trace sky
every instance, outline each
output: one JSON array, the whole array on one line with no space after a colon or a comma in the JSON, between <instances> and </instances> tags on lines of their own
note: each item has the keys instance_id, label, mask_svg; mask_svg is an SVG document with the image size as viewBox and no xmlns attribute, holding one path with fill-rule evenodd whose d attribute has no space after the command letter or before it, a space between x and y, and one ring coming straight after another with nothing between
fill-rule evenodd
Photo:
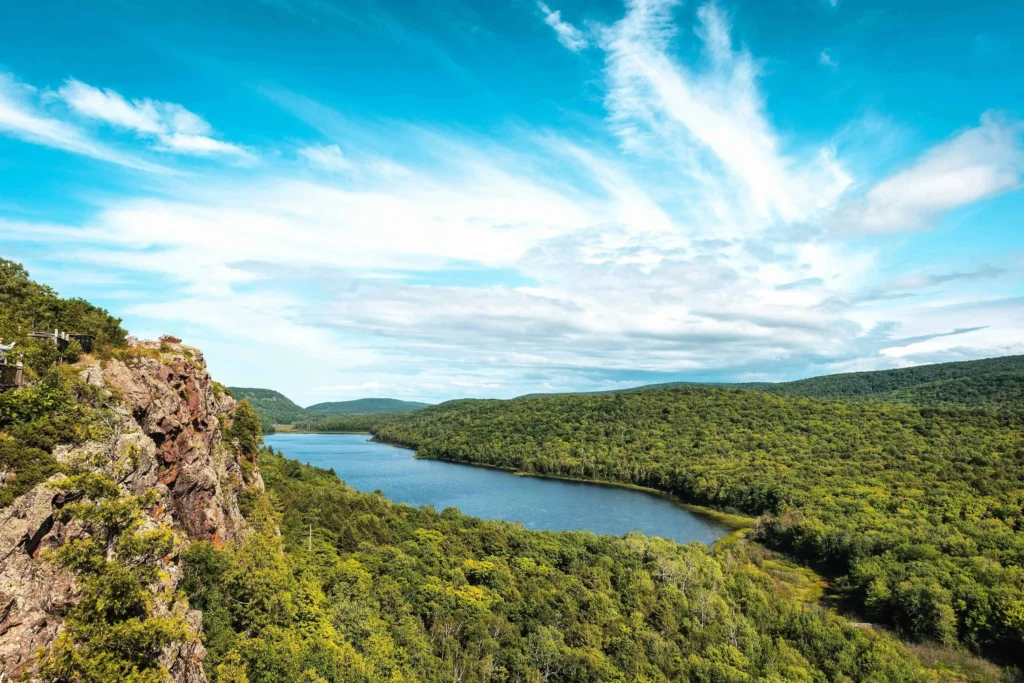
<instances>
[{"instance_id":1,"label":"sky","mask_svg":"<svg viewBox=\"0 0 1024 683\"><path fill-rule=\"evenodd\" d=\"M424 400L616 389L654 382L775 380L1024 353L1024 6L1018 1L789 0L775 2L639 0L430 0L102 1L40 1L0 6L0 256L24 263L35 279L108 308L141 338L171 333L202 349L214 378L228 385L275 388L302 404L370 396Z\"/></svg>"}]
</instances>

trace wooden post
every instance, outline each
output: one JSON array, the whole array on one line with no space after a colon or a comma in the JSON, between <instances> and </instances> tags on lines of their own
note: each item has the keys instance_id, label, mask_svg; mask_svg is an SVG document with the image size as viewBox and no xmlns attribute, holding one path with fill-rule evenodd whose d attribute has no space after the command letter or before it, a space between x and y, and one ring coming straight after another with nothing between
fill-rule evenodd
<instances>
[{"instance_id":1,"label":"wooden post","mask_svg":"<svg viewBox=\"0 0 1024 683\"><path fill-rule=\"evenodd\" d=\"M23 364L21 360L19 360L14 367L15 367L14 380L14 385L19 388L22 384L23 378Z\"/></svg>"}]
</instances>

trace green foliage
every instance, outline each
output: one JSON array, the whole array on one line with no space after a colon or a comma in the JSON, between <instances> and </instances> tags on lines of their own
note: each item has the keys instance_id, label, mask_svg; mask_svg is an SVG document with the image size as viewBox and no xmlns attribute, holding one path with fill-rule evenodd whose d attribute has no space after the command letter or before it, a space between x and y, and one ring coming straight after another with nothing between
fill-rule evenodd
<instances>
[{"instance_id":1,"label":"green foliage","mask_svg":"<svg viewBox=\"0 0 1024 683\"><path fill-rule=\"evenodd\" d=\"M114 480L102 474L86 472L64 478L55 485L73 502L60 511L65 521L76 520L83 525L83 535L67 542L55 552L54 560L74 574L82 597L66 616L63 630L50 650L40 652L40 677L46 681L80 681L84 683L98 683L117 680L138 683L163 682L168 674L156 661L164 649L192 637L180 613L185 605L175 604L175 597L157 593L153 589L160 576L163 558L175 553L177 542L169 528L147 528L143 511L154 503L154 494L139 496L123 494ZM157 600L166 604L158 616Z\"/></svg>"},{"instance_id":2,"label":"green foliage","mask_svg":"<svg viewBox=\"0 0 1024 683\"><path fill-rule=\"evenodd\" d=\"M431 405L426 403L386 398L365 398L348 401L327 402L311 405L305 409L305 418L312 418L329 415L370 414L379 413L401 413L414 411Z\"/></svg>"},{"instance_id":3,"label":"green foliage","mask_svg":"<svg viewBox=\"0 0 1024 683\"><path fill-rule=\"evenodd\" d=\"M211 381L211 389L215 398L219 399L224 396L235 397L231 389L216 381Z\"/></svg>"},{"instance_id":4,"label":"green foliage","mask_svg":"<svg viewBox=\"0 0 1024 683\"><path fill-rule=\"evenodd\" d=\"M262 440L262 433L260 419L256 412L249 403L247 399L243 399L238 404L231 417L231 426L224 432L224 436L227 441L237 445L242 455L250 461L254 461L257 456Z\"/></svg>"},{"instance_id":5,"label":"green foliage","mask_svg":"<svg viewBox=\"0 0 1024 683\"><path fill-rule=\"evenodd\" d=\"M757 383L736 385L736 388L750 388L774 393L831 399L855 398L905 402L930 405L941 404L1024 406L1024 356L1008 356L981 360L935 364L888 370L839 374L777 384Z\"/></svg>"},{"instance_id":6,"label":"green foliage","mask_svg":"<svg viewBox=\"0 0 1024 683\"><path fill-rule=\"evenodd\" d=\"M836 374L789 382L774 383L762 382L727 384L696 384L680 383L639 387L630 391L642 391L680 386L707 386L721 388L749 389L779 394L838 400L865 400L908 403L928 406L955 405L986 408L1019 413L1024 409L1024 356L1008 356L979 360L924 365L915 367L876 371Z\"/></svg>"},{"instance_id":7,"label":"green foliage","mask_svg":"<svg viewBox=\"0 0 1024 683\"><path fill-rule=\"evenodd\" d=\"M615 394L549 396L503 401L454 401L410 414L324 420L315 426L329 431L368 427L382 440L417 448L420 456L496 466L542 474L624 482L656 488L695 503L766 516L756 530L757 539L839 578L849 604L873 620L891 623L912 639L958 643L1011 660L1024 644L1024 619L1018 618L1024 597L1024 432L1020 418L1007 412L863 402L836 403L728 389L679 387Z\"/></svg>"},{"instance_id":8,"label":"green foliage","mask_svg":"<svg viewBox=\"0 0 1024 683\"><path fill-rule=\"evenodd\" d=\"M86 384L69 368L54 367L49 369L38 381L30 386L0 393L0 474L0 507L9 505L15 498L62 469L51 453L57 444L76 444L101 435L106 428L101 416L106 409L104 400L97 389Z\"/></svg>"},{"instance_id":9,"label":"green foliage","mask_svg":"<svg viewBox=\"0 0 1024 683\"><path fill-rule=\"evenodd\" d=\"M230 387L230 392L239 401L246 400L259 415L265 432L269 433L274 424L290 424L303 418L304 414L304 409L277 391L256 388Z\"/></svg>"},{"instance_id":10,"label":"green foliage","mask_svg":"<svg viewBox=\"0 0 1024 683\"><path fill-rule=\"evenodd\" d=\"M203 609L208 674L217 682L284 680L335 681L574 681L600 683L619 681L941 681L890 636L854 627L820 607L801 605L782 594L778 580L760 568L762 558L739 543L717 552L699 544L685 546L633 533L622 539L585 533L532 532L515 525L392 504L379 495L355 492L330 473L266 452L259 459L268 494L249 498L246 511L258 532L238 546L220 552L207 545L194 545L184 554L185 586L193 606Z\"/></svg>"},{"instance_id":11,"label":"green foliage","mask_svg":"<svg viewBox=\"0 0 1024 683\"><path fill-rule=\"evenodd\" d=\"M259 416L265 433L272 433L274 425L293 424L315 420L326 416L364 414L373 414L387 412L401 413L416 410L425 407L430 404L386 398L367 398L348 401L319 403L304 409L277 391L255 388L231 387L230 391L236 398L248 400Z\"/></svg>"},{"instance_id":12,"label":"green foliage","mask_svg":"<svg viewBox=\"0 0 1024 683\"><path fill-rule=\"evenodd\" d=\"M51 342L31 342L28 334L33 331L52 331L56 329L67 332L94 335L96 346L124 347L127 343L127 334L120 324L121 320L111 316L108 312L81 299L62 299L54 290L31 280L27 271L21 265L0 258L0 335L6 343L17 342L21 352L26 352L26 363L41 373L58 358ZM82 351L75 342L64 354L65 362L73 362Z\"/></svg>"}]
</instances>

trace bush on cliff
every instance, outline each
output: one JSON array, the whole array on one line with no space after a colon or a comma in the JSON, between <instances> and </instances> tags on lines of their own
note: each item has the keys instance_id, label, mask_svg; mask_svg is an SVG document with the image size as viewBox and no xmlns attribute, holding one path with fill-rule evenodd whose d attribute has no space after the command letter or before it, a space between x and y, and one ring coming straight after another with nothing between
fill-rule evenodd
<instances>
[{"instance_id":1,"label":"bush on cliff","mask_svg":"<svg viewBox=\"0 0 1024 683\"><path fill-rule=\"evenodd\" d=\"M154 505L157 497L153 492L139 496L123 494L115 480L104 474L85 472L65 477L54 485L74 502L64 506L59 513L66 522L75 521L82 525L82 534L61 546L53 555L56 562L74 574L82 598L66 616L64 628L49 651L40 652L40 675L44 681L163 683L168 673L157 661L164 649L192 637L181 615L186 604L175 596L153 591L162 569L162 558L174 555L178 540L168 527L147 528L144 511ZM159 611L157 601L165 603Z\"/></svg>"}]
</instances>

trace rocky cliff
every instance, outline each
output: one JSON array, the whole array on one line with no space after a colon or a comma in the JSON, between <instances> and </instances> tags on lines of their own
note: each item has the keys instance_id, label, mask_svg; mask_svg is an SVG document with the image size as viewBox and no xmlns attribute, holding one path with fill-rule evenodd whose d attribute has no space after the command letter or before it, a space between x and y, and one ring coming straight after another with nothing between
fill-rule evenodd
<instances>
[{"instance_id":1,"label":"rocky cliff","mask_svg":"<svg viewBox=\"0 0 1024 683\"><path fill-rule=\"evenodd\" d=\"M239 508L239 496L246 488L263 486L254 456L226 437L236 410L236 401L211 381L200 351L178 344L138 342L124 360L88 360L79 365L82 378L108 398L107 428L94 440L54 451L60 461L74 467L110 468L110 462L121 462L116 480L126 495L156 491L159 503L147 511L146 526L172 528L182 545L202 539L218 546L240 539L248 530ZM10 507L0 510L0 683L33 679L38 649L50 646L62 629L64 616L80 595L73 575L53 563L51 551L88 532L78 523L61 514L67 499L52 486L57 476L16 499ZM160 659L175 681L206 681L200 662L205 654L199 640L201 613L189 610L182 597L157 602L158 609L184 617L192 633L189 638L163 652ZM176 555L164 558L160 584L152 587L154 593L173 596L182 572Z\"/></svg>"}]
</instances>

